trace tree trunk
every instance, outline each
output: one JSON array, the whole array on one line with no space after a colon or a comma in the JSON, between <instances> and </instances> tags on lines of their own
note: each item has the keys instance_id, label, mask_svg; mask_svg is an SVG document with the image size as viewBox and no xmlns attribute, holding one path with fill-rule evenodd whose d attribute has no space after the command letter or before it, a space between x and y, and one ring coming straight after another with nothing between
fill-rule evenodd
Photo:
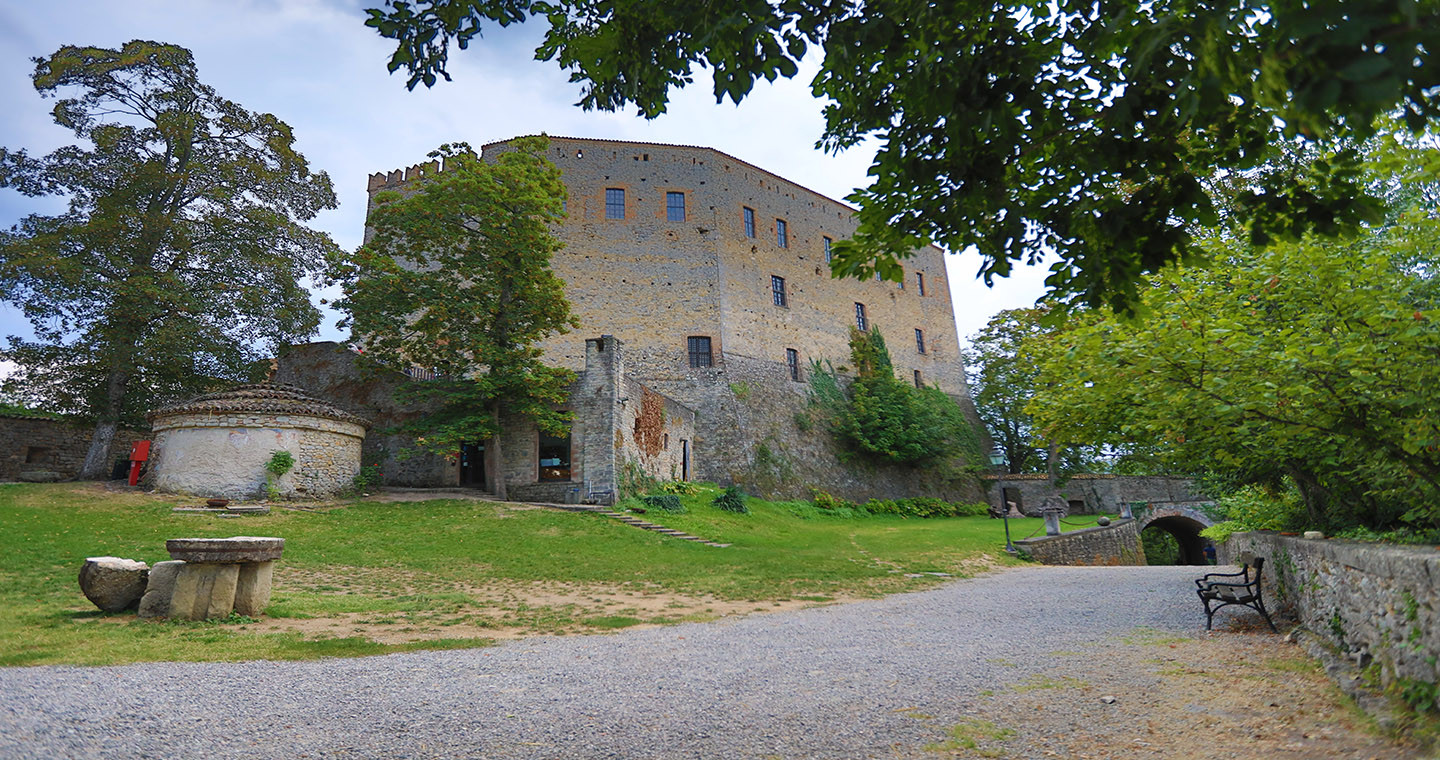
<instances>
[{"instance_id":1,"label":"tree trunk","mask_svg":"<svg viewBox=\"0 0 1440 760\"><path fill-rule=\"evenodd\" d=\"M131 361L134 351L121 351L113 360L106 387L105 407L100 410L90 447L77 477L82 480L108 480L110 472L112 444L119 425L120 411L132 376Z\"/></svg>"},{"instance_id":2,"label":"tree trunk","mask_svg":"<svg viewBox=\"0 0 1440 760\"><path fill-rule=\"evenodd\" d=\"M108 480L110 472L111 450L114 438L118 428L118 420L99 420L96 425L91 443L77 478L84 480Z\"/></svg>"},{"instance_id":3,"label":"tree trunk","mask_svg":"<svg viewBox=\"0 0 1440 760\"><path fill-rule=\"evenodd\" d=\"M493 404L491 410L495 428L495 432L486 450L493 449L494 473L492 478L494 485L493 491L496 498L503 501L508 499L503 458L501 445L502 431L500 424L500 414L499 403Z\"/></svg>"}]
</instances>

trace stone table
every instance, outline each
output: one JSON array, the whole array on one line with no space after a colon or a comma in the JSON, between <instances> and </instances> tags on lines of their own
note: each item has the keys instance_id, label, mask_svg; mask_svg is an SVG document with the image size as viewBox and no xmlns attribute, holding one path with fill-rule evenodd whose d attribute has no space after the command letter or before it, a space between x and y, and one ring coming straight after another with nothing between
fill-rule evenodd
<instances>
[{"instance_id":1,"label":"stone table","mask_svg":"<svg viewBox=\"0 0 1440 760\"><path fill-rule=\"evenodd\" d=\"M167 611L169 618L195 620L228 616L232 610L242 615L256 616L262 613L270 598L274 561L282 557L284 538L238 536L227 538L184 538L167 540L166 547L173 560L183 561L175 576Z\"/></svg>"}]
</instances>

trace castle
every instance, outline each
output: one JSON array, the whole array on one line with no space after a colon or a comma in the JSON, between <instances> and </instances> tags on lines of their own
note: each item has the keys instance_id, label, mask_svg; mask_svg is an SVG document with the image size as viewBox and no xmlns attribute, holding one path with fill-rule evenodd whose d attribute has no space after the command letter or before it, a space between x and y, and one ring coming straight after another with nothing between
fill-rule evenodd
<instances>
[{"instance_id":1,"label":"castle","mask_svg":"<svg viewBox=\"0 0 1440 760\"><path fill-rule=\"evenodd\" d=\"M565 220L555 231L566 245L551 262L582 325L578 331L549 338L543 346L547 363L578 371L570 410L577 416L568 439L543 436L519 419L505 427L502 462L477 443L452 462L433 457L393 458L404 441L372 433L373 446L386 449L391 483L416 485L489 484L502 475L513 498L561 501L615 489L627 466L657 477L737 483L763 493L800 495L808 485L853 498L945 493L974 498L974 486L898 468L875 468L860 475L838 461L827 433L803 429L807 367L812 360L848 361L850 328L883 330L897 371L907 381L936 386L970 409L942 250L931 246L904 260L904 281L833 279L828 265L831 244L854 233L853 208L712 148L551 136L548 157L558 166L569 194ZM362 384L345 368L344 351L332 345L303 347L282 360L278 380L305 386L378 421L408 412L384 408L394 377L377 388ZM369 177L369 194L402 188L441 168L434 162ZM482 146L482 158L512 149L509 140Z\"/></svg>"}]
</instances>

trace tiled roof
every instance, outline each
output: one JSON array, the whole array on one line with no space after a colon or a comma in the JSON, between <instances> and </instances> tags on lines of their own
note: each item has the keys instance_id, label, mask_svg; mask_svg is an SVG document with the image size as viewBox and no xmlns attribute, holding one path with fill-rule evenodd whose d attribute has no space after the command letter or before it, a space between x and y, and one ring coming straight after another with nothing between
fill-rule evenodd
<instances>
[{"instance_id":1,"label":"tiled roof","mask_svg":"<svg viewBox=\"0 0 1440 760\"><path fill-rule=\"evenodd\" d=\"M165 406L151 412L146 416L149 420L181 414L194 414L243 412L261 412L273 414L296 414L353 423L368 428L371 424L370 420L354 415L326 402L308 395L299 387L275 383L259 383L238 386L230 390L202 395L186 401Z\"/></svg>"}]
</instances>

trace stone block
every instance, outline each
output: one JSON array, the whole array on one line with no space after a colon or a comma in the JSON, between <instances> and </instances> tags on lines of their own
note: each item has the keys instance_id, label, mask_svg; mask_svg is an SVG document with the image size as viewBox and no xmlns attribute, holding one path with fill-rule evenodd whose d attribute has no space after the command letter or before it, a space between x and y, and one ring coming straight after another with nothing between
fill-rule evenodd
<instances>
[{"instance_id":1,"label":"stone block","mask_svg":"<svg viewBox=\"0 0 1440 760\"><path fill-rule=\"evenodd\" d=\"M284 538L237 536L228 538L183 538L166 540L166 548L173 559L196 563L241 563L270 561L280 558L284 547Z\"/></svg>"},{"instance_id":2,"label":"stone block","mask_svg":"<svg viewBox=\"0 0 1440 760\"><path fill-rule=\"evenodd\" d=\"M182 561L173 560L160 562L150 569L145 591L140 601L138 611L139 617L146 618L169 617L176 580L181 567L186 563Z\"/></svg>"},{"instance_id":3,"label":"stone block","mask_svg":"<svg viewBox=\"0 0 1440 760\"><path fill-rule=\"evenodd\" d=\"M58 482L63 478L59 473L51 471L26 471L19 473L18 480L23 482L48 483Z\"/></svg>"},{"instance_id":4,"label":"stone block","mask_svg":"<svg viewBox=\"0 0 1440 760\"><path fill-rule=\"evenodd\" d=\"M199 620L228 616L234 607L240 566L236 564L191 563L187 562L179 570L170 604L170 617L174 619Z\"/></svg>"},{"instance_id":5,"label":"stone block","mask_svg":"<svg viewBox=\"0 0 1440 760\"><path fill-rule=\"evenodd\" d=\"M101 610L107 612L118 612L131 607L138 603L145 591L148 565L143 562L115 557L88 557L79 572L79 584L84 595Z\"/></svg>"},{"instance_id":6,"label":"stone block","mask_svg":"<svg viewBox=\"0 0 1440 760\"><path fill-rule=\"evenodd\" d=\"M234 603L234 610L241 615L255 617L261 615L268 604L271 593L274 561L240 564Z\"/></svg>"}]
</instances>

